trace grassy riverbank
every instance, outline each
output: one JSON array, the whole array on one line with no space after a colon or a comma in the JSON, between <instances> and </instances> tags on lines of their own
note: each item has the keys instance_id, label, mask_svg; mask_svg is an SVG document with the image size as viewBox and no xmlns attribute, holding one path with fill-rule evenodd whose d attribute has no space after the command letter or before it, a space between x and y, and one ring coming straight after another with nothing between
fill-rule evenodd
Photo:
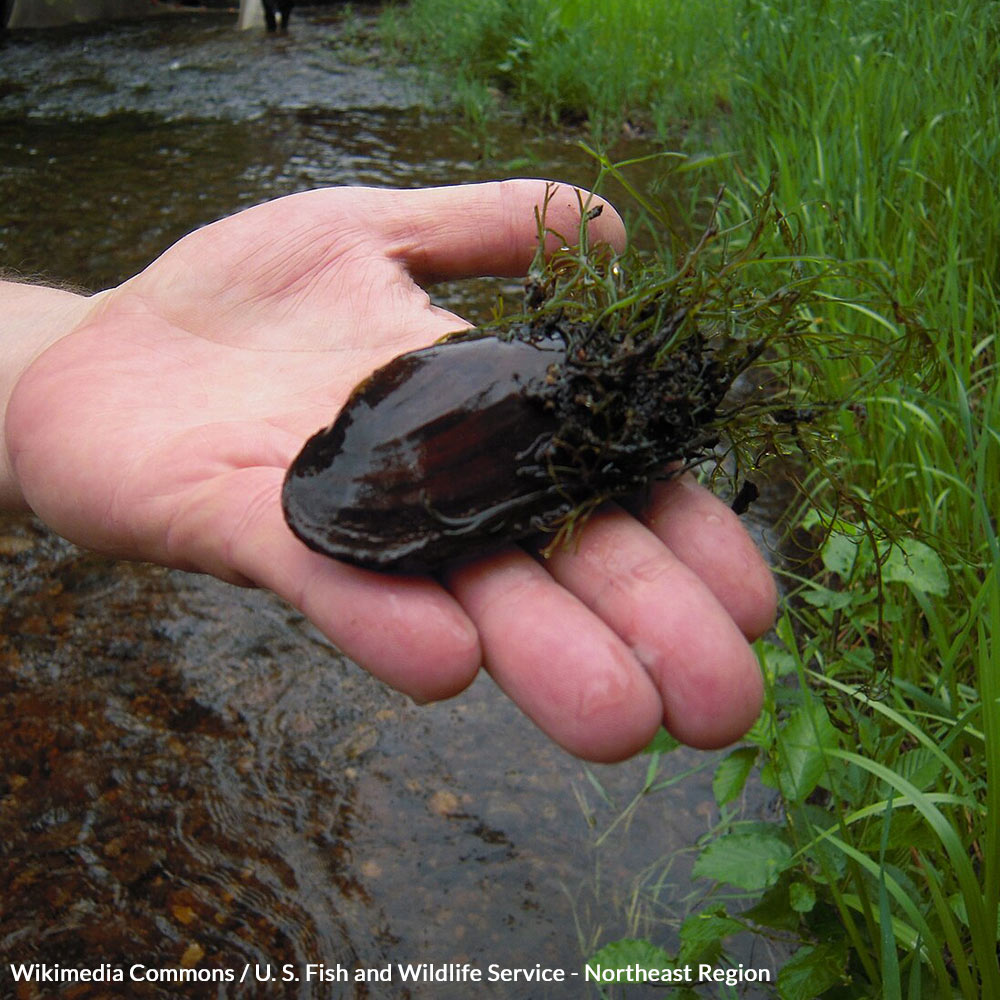
<instances>
[{"instance_id":1,"label":"grassy riverbank","mask_svg":"<svg viewBox=\"0 0 1000 1000\"><path fill-rule=\"evenodd\" d=\"M420 0L391 10L383 23L393 42L447 69L455 91L473 105L501 94L538 120L587 121L596 133L617 126L632 117L667 128L679 118L704 117L728 98L733 70L729 48L735 0L712 0L702 5L679 0L622 0L613 4L595 0L476 0L466 5L455 0Z\"/></svg>"},{"instance_id":2,"label":"grassy riverbank","mask_svg":"<svg viewBox=\"0 0 1000 1000\"><path fill-rule=\"evenodd\" d=\"M745 745L726 757L716 776L720 823L703 845L696 870L717 885L682 924L667 956L659 938L604 953L604 960L713 961L730 936L748 932L793 943L780 983L782 997L1000 996L996 941L1000 884L1000 574L1000 398L995 337L1000 321L1000 132L1000 3L990 0L721 0L599 3L594 0L417 0L391 13L390 37L452 74L474 115L494 102L511 102L534 120L584 120L606 144L627 122L672 139L686 154L709 154L711 181L727 184L723 220L738 221L772 178L795 247L811 257L883 261L887 295L881 304L810 304L812 321L843 332L844 351L823 350L821 368L826 387L847 386L880 360L881 351L850 345L894 344L905 331L926 333L901 370L865 399L866 419L844 418L839 458L809 472L791 529L813 541L814 559L788 573L792 594L776 634L759 648L769 687L769 710ZM782 797L781 823L743 823L735 807L745 780L755 769Z\"/></svg>"}]
</instances>

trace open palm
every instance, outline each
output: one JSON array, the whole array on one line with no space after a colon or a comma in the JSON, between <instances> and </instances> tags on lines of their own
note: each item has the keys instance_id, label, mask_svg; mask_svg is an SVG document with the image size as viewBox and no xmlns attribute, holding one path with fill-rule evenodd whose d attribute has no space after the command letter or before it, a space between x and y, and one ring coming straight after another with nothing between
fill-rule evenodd
<instances>
[{"instance_id":1,"label":"open palm","mask_svg":"<svg viewBox=\"0 0 1000 1000\"><path fill-rule=\"evenodd\" d=\"M774 611L771 577L728 509L686 479L659 487L642 522L614 509L592 519L575 550L558 553L543 564L515 546L436 579L375 574L308 551L284 525L279 499L284 471L310 433L330 422L354 385L384 362L465 325L461 319L431 305L419 283L471 275L523 273L535 251L535 207L545 199L545 182L521 181L416 191L339 188L303 193L253 208L187 236L137 277L93 299L85 320L41 355L18 382L7 413L7 442L21 490L31 507L56 530L80 544L111 554L212 574L235 583L268 587L298 607L350 657L419 701L450 696L469 684L481 664L541 727L572 752L596 759L618 759L642 747L662 719L683 740L706 747L728 742L750 725L761 703L758 670L745 639L765 629ZM558 231L575 233L580 221L576 190L563 187L548 206L547 222ZM621 221L610 210L591 223L591 238L622 242Z\"/></svg>"}]
</instances>

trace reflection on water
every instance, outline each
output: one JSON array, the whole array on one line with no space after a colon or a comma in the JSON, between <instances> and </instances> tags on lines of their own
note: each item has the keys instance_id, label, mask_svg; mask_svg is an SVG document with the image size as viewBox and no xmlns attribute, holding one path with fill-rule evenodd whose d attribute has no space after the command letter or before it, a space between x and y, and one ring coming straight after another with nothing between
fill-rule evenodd
<instances>
[{"instance_id":1,"label":"reflection on water","mask_svg":"<svg viewBox=\"0 0 1000 1000\"><path fill-rule=\"evenodd\" d=\"M235 970L303 970L307 962L375 967L392 962L466 962L576 969L589 949L630 931L629 906L639 873L695 839L709 822L707 775L640 813L598 849L593 843L640 785L646 762L588 770L549 745L484 678L457 701L418 709L344 660L298 615L272 596L154 567L113 563L79 551L28 519L0 521L0 951L5 961ZM318 185L355 183L415 186L527 172L589 183L594 167L566 136L529 137L513 122L493 137L518 168L481 161L444 116L430 109L414 76L380 69L368 48L343 45L342 19L327 9L298 14L287 39L233 31L231 16L191 15L127 25L13 36L0 46L0 265L97 288L122 280L187 231L254 202ZM185 987L185 996L467 997L467 987L292 982ZM474 318L489 308L493 284L439 288L442 303ZM119 990L78 985L73 996L178 995L169 984L147 983ZM0 969L0 996L51 996L45 989L14 986ZM580 997L578 985L531 989L531 997ZM682 887L664 904L684 910L684 863L668 872ZM677 756L677 768L704 763L693 754Z\"/></svg>"},{"instance_id":2,"label":"reflection on water","mask_svg":"<svg viewBox=\"0 0 1000 1000\"><path fill-rule=\"evenodd\" d=\"M321 10L305 11L290 35L274 39L257 32L235 32L229 15L191 15L99 29L13 34L0 48L0 198L6 209L0 216L0 252L4 266L101 287L128 277L187 231L259 201L322 185L361 184L410 187L463 182L514 174L544 175L588 185L597 173L592 160L565 134L528 136L516 121L499 127L491 142L511 155L506 162L484 162L448 118L432 110L413 73L398 67L381 70L373 56L352 39L346 64L337 15Z\"/></svg>"}]
</instances>

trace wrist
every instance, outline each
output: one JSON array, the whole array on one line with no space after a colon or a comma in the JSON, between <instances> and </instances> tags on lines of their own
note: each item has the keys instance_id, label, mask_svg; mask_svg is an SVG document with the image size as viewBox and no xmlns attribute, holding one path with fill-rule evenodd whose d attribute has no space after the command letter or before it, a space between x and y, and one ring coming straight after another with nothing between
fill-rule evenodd
<instances>
[{"instance_id":1,"label":"wrist","mask_svg":"<svg viewBox=\"0 0 1000 1000\"><path fill-rule=\"evenodd\" d=\"M0 281L0 314L3 318L0 336L0 417L3 433L0 437L0 511L28 510L17 480L12 460L12 443L6 435L6 415L9 402L22 376L42 353L81 324L94 306L94 299L85 295L56 288L13 281Z\"/></svg>"}]
</instances>

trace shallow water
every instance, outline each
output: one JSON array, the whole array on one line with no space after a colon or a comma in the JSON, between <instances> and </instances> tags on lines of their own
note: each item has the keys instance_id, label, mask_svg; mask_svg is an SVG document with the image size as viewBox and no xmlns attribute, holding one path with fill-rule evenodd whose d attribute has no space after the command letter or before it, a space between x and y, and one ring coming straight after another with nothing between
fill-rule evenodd
<instances>
[{"instance_id":1,"label":"shallow water","mask_svg":"<svg viewBox=\"0 0 1000 1000\"><path fill-rule=\"evenodd\" d=\"M0 520L0 953L4 960L93 967L172 966L280 975L286 962L302 977L308 962L382 969L401 961L580 969L582 957L601 944L641 930L653 883L661 883L654 915L664 941L689 904L688 857L665 858L692 845L711 822L710 755L678 752L668 766L701 772L641 808L600 845L598 839L640 787L647 761L589 769L551 746L484 678L453 702L418 709L346 661L294 611L272 596L189 574L109 561L78 550L28 518ZM357 25L328 8L298 11L287 38L235 32L231 15L197 13L137 23L15 35L0 45L0 265L96 289L131 276L181 234L266 198L325 184L427 185L517 174L539 174L587 184L596 172L570 133L533 135L515 121L498 124L485 158L413 72L383 67ZM304 981L186 986L183 995L231 997L467 997L468 985L400 985ZM500 284L484 282L436 288L438 301L474 319L486 313ZM73 996L178 995L168 983L79 986ZM568 987L482 987L487 996L575 997L589 994L578 980ZM0 996L51 995L13 982L0 968Z\"/></svg>"},{"instance_id":2,"label":"shallow water","mask_svg":"<svg viewBox=\"0 0 1000 1000\"><path fill-rule=\"evenodd\" d=\"M111 562L80 552L31 523L5 523L0 542L4 565L2 672L3 771L0 948L10 960L154 967L197 956L199 968L241 969L245 964L381 966L391 961L546 964L577 968L583 940L624 931L624 907L638 868L688 843L709 821L699 788L643 813L605 849L593 850L594 832L618 815L587 781L584 767L549 745L484 679L456 702L418 709L344 660L296 613L265 593L236 589L204 577ZM593 769L619 807L625 805L641 767ZM355 995L314 984L285 988L287 997ZM435 987L430 996L464 996L464 991ZM247 987L224 995L275 995Z\"/></svg>"}]
</instances>

